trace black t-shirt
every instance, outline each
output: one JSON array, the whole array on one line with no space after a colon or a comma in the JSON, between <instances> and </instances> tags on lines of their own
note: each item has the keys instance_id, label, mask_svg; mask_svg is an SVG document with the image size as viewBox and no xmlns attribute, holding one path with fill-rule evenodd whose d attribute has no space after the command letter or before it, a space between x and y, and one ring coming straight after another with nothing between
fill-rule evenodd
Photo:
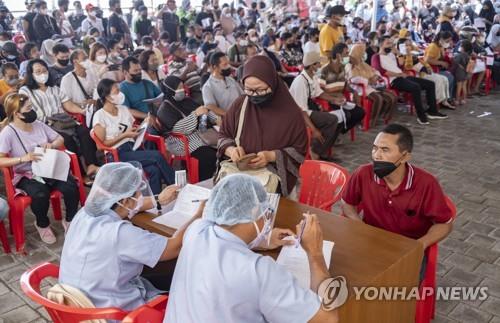
<instances>
[{"instance_id":1,"label":"black t-shirt","mask_svg":"<svg viewBox=\"0 0 500 323\"><path fill-rule=\"evenodd\" d=\"M68 65L64 67L60 68L60 67L54 65L54 66L49 67L49 73L57 86L60 86L62 78L65 75L73 70L73 66L72 65Z\"/></svg>"},{"instance_id":2,"label":"black t-shirt","mask_svg":"<svg viewBox=\"0 0 500 323\"><path fill-rule=\"evenodd\" d=\"M2 26L3 30L3 31L7 31L11 30L11 28L8 23L7 24L6 18L0 18L0 25Z\"/></svg>"},{"instance_id":3,"label":"black t-shirt","mask_svg":"<svg viewBox=\"0 0 500 323\"><path fill-rule=\"evenodd\" d=\"M47 15L43 15L37 14L33 20L33 24L37 40L40 45L44 40L49 39L56 34L61 34L60 30L55 19Z\"/></svg>"},{"instance_id":4,"label":"black t-shirt","mask_svg":"<svg viewBox=\"0 0 500 323\"><path fill-rule=\"evenodd\" d=\"M436 20L439 16L439 9L434 6L430 7L432 8L428 8L424 7L419 10L418 14L418 18L421 20L423 29L426 30L431 28L434 29L436 28Z\"/></svg>"},{"instance_id":5,"label":"black t-shirt","mask_svg":"<svg viewBox=\"0 0 500 323\"><path fill-rule=\"evenodd\" d=\"M369 65L371 65L371 60L373 55L377 53L379 51L374 51L371 46L368 46L366 50L367 56L367 60L365 62Z\"/></svg>"},{"instance_id":6,"label":"black t-shirt","mask_svg":"<svg viewBox=\"0 0 500 323\"><path fill-rule=\"evenodd\" d=\"M164 12L162 16L162 18L163 30L167 31L169 33L170 39L171 42L175 42L178 41L177 36L177 29L180 23L179 18L175 13L169 12Z\"/></svg>"},{"instance_id":7,"label":"black t-shirt","mask_svg":"<svg viewBox=\"0 0 500 323\"><path fill-rule=\"evenodd\" d=\"M109 18L108 22L108 26L109 30L114 27L117 33L125 34L126 29L122 26L125 24L124 20L115 13L112 13ZM111 35L112 33L110 32L109 34Z\"/></svg>"},{"instance_id":8,"label":"black t-shirt","mask_svg":"<svg viewBox=\"0 0 500 323\"><path fill-rule=\"evenodd\" d=\"M34 41L36 40L36 36L33 22L36 15L36 13L32 12L28 12L23 18L23 20L27 21L29 25L27 32L27 35L30 41Z\"/></svg>"},{"instance_id":9,"label":"black t-shirt","mask_svg":"<svg viewBox=\"0 0 500 323\"><path fill-rule=\"evenodd\" d=\"M152 24L150 19L146 19L140 18L135 21L136 34L137 33L142 39L142 36L150 35L150 34L152 30Z\"/></svg>"},{"instance_id":10,"label":"black t-shirt","mask_svg":"<svg viewBox=\"0 0 500 323\"><path fill-rule=\"evenodd\" d=\"M203 12L202 10L196 17L196 21L195 19L196 24L201 25L203 28L203 30L210 30L212 29L212 25L214 21L214 17L212 13Z\"/></svg>"},{"instance_id":11,"label":"black t-shirt","mask_svg":"<svg viewBox=\"0 0 500 323\"><path fill-rule=\"evenodd\" d=\"M86 18L86 16L82 14L83 15L81 15L71 14L68 19L73 29L76 30L81 27L82 23Z\"/></svg>"}]
</instances>

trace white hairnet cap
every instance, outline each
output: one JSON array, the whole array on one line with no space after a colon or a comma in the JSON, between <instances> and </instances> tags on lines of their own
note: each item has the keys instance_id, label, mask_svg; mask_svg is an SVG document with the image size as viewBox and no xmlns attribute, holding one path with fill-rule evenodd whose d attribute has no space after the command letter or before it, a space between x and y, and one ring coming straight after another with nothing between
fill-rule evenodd
<instances>
[{"instance_id":1,"label":"white hairnet cap","mask_svg":"<svg viewBox=\"0 0 500 323\"><path fill-rule=\"evenodd\" d=\"M120 162L112 162L101 167L96 175L95 180L84 207L86 213L93 216L101 216L105 211L110 209L115 203L125 198L133 196L136 192L140 190L143 183L142 174L142 170L137 168L130 163Z\"/></svg>"},{"instance_id":2,"label":"white hairnet cap","mask_svg":"<svg viewBox=\"0 0 500 323\"><path fill-rule=\"evenodd\" d=\"M233 174L222 179L213 189L205 207L202 217L219 225L234 225L240 223L249 223L254 221L265 212L268 207L267 193L261 183L256 179L248 175L242 174Z\"/></svg>"}]
</instances>

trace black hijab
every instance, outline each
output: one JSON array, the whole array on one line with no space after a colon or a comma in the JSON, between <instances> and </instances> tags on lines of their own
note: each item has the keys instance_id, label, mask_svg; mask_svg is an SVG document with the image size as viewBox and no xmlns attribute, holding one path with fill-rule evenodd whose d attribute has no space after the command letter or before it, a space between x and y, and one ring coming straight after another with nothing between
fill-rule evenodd
<instances>
[{"instance_id":1,"label":"black hijab","mask_svg":"<svg viewBox=\"0 0 500 323\"><path fill-rule=\"evenodd\" d=\"M163 82L164 88L164 100L157 112L157 117L160 124L157 126L162 129L157 129L163 134L171 132L176 123L193 112L198 106L198 104L190 98L186 96L182 101L176 101L174 98L175 92L182 81L181 79L175 76L167 76Z\"/></svg>"}]
</instances>

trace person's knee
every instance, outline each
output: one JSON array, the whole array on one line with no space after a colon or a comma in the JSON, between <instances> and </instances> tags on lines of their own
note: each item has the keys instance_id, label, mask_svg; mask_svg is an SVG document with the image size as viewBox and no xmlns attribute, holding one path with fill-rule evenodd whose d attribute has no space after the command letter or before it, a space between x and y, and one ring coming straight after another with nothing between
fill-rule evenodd
<instances>
[{"instance_id":1,"label":"person's knee","mask_svg":"<svg viewBox=\"0 0 500 323\"><path fill-rule=\"evenodd\" d=\"M44 202L49 200L50 196L50 191L47 187L43 187L41 186L39 190L38 190L33 194L31 196L32 199L37 201L35 202L37 203Z\"/></svg>"}]
</instances>

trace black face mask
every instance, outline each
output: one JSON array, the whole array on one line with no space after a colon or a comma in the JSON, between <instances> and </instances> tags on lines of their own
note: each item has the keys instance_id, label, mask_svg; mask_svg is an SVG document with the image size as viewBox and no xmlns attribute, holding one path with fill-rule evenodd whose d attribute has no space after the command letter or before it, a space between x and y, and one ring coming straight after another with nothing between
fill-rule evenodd
<instances>
[{"instance_id":1,"label":"black face mask","mask_svg":"<svg viewBox=\"0 0 500 323\"><path fill-rule=\"evenodd\" d=\"M23 122L30 124L37 120L37 116L36 111L32 110L31 110L28 112L21 113L23 117Z\"/></svg>"},{"instance_id":2,"label":"black face mask","mask_svg":"<svg viewBox=\"0 0 500 323\"><path fill-rule=\"evenodd\" d=\"M387 176L393 172L398 168L400 164L399 161L407 154L403 154L403 156L396 161L396 163L389 162L385 161L373 161L373 170L377 177L382 178L386 177Z\"/></svg>"},{"instance_id":3,"label":"black face mask","mask_svg":"<svg viewBox=\"0 0 500 323\"><path fill-rule=\"evenodd\" d=\"M393 48L388 47L390 48L384 48L384 52L388 54L391 53L392 49Z\"/></svg>"},{"instance_id":4,"label":"black face mask","mask_svg":"<svg viewBox=\"0 0 500 323\"><path fill-rule=\"evenodd\" d=\"M380 32L382 35L386 34L387 30L383 29L381 29Z\"/></svg>"},{"instance_id":5,"label":"black face mask","mask_svg":"<svg viewBox=\"0 0 500 323\"><path fill-rule=\"evenodd\" d=\"M131 78L131 80L133 83L137 83L141 82L142 78L142 74L140 73L138 74L130 74Z\"/></svg>"},{"instance_id":6,"label":"black face mask","mask_svg":"<svg viewBox=\"0 0 500 323\"><path fill-rule=\"evenodd\" d=\"M59 59L57 60L58 64L60 64L62 66L67 66L69 63L69 59Z\"/></svg>"},{"instance_id":7,"label":"black face mask","mask_svg":"<svg viewBox=\"0 0 500 323\"><path fill-rule=\"evenodd\" d=\"M225 68L227 69L222 69L221 71L221 75L225 77L227 77L231 75L232 71L232 69L230 68Z\"/></svg>"},{"instance_id":8,"label":"black face mask","mask_svg":"<svg viewBox=\"0 0 500 323\"><path fill-rule=\"evenodd\" d=\"M249 97L250 102L258 106L263 104L270 100L272 98L273 94L272 92L269 93L264 95L250 96Z\"/></svg>"},{"instance_id":9,"label":"black face mask","mask_svg":"<svg viewBox=\"0 0 500 323\"><path fill-rule=\"evenodd\" d=\"M293 49L294 47L294 45L292 44L287 44L286 48L287 47L289 49Z\"/></svg>"}]
</instances>

